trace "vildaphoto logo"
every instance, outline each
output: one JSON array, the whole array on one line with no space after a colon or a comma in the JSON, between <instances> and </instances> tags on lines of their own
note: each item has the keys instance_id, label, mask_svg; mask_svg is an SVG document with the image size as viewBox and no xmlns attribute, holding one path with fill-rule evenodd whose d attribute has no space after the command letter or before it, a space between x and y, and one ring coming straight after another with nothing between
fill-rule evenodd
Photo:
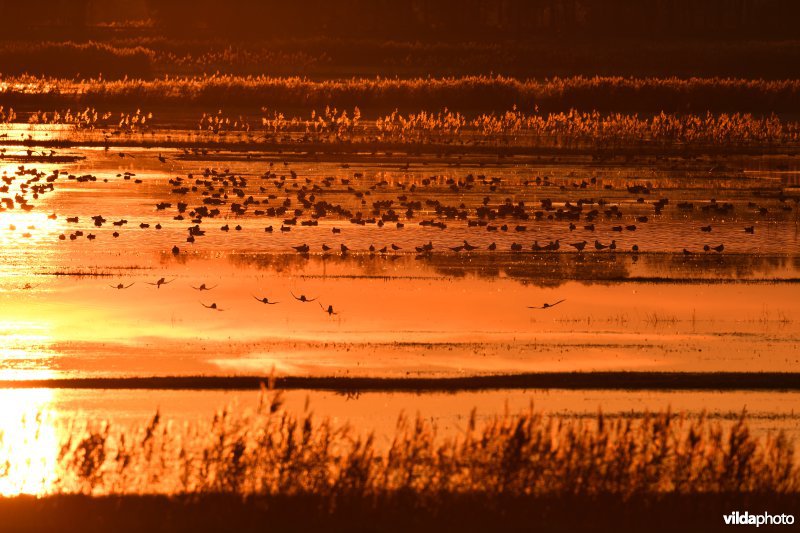
<instances>
[{"instance_id":1,"label":"vildaphoto logo","mask_svg":"<svg viewBox=\"0 0 800 533\"><path fill-rule=\"evenodd\" d=\"M738 511L733 512L722 516L726 525L754 525L758 527L762 525L793 525L795 521L794 515L788 514L778 514L772 515L766 512L759 514L752 514L748 512L742 513Z\"/></svg>"}]
</instances>

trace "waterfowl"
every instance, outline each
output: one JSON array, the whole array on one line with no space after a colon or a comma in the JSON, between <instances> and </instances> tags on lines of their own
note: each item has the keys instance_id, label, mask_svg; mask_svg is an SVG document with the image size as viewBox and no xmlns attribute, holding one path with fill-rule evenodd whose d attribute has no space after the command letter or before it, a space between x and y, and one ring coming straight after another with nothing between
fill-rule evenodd
<instances>
[{"instance_id":1,"label":"waterfowl","mask_svg":"<svg viewBox=\"0 0 800 533\"><path fill-rule=\"evenodd\" d=\"M205 303L200 302L203 307L214 310L219 311L224 311L224 310L218 307L216 303L212 303L209 305L203 304Z\"/></svg>"},{"instance_id":2,"label":"waterfowl","mask_svg":"<svg viewBox=\"0 0 800 533\"><path fill-rule=\"evenodd\" d=\"M328 305L327 310L320 302L319 306L320 304L321 309L325 312L330 316L338 314L334 311L334 310L332 305Z\"/></svg>"},{"instance_id":3,"label":"waterfowl","mask_svg":"<svg viewBox=\"0 0 800 533\"><path fill-rule=\"evenodd\" d=\"M134 285L136 283L134 282L126 286L122 283L120 283L116 285L110 285L112 288L120 290L127 289Z\"/></svg>"},{"instance_id":4,"label":"waterfowl","mask_svg":"<svg viewBox=\"0 0 800 533\"><path fill-rule=\"evenodd\" d=\"M304 303L309 303L317 300L317 298L310 299L305 296L305 295L302 294L298 297L291 292L290 293L296 300L301 302Z\"/></svg>"},{"instance_id":5,"label":"waterfowl","mask_svg":"<svg viewBox=\"0 0 800 533\"><path fill-rule=\"evenodd\" d=\"M161 286L172 282L175 279L167 281L164 277L162 277L154 283L147 282L147 284L155 286L158 288Z\"/></svg>"},{"instance_id":6,"label":"waterfowl","mask_svg":"<svg viewBox=\"0 0 800 533\"><path fill-rule=\"evenodd\" d=\"M207 287L205 283L204 283L197 287L192 286L193 289L201 291L210 290L211 290L218 286L216 285L215 285L211 287Z\"/></svg>"},{"instance_id":7,"label":"waterfowl","mask_svg":"<svg viewBox=\"0 0 800 533\"><path fill-rule=\"evenodd\" d=\"M528 306L529 309L536 309L541 310L551 308L567 300L563 299L552 304L546 303L545 303L541 306Z\"/></svg>"},{"instance_id":8,"label":"waterfowl","mask_svg":"<svg viewBox=\"0 0 800 533\"><path fill-rule=\"evenodd\" d=\"M281 302L270 302L268 298L269 297L264 297L260 298L253 295L254 298L258 301L264 304L270 305L274 305L279 303Z\"/></svg>"}]
</instances>

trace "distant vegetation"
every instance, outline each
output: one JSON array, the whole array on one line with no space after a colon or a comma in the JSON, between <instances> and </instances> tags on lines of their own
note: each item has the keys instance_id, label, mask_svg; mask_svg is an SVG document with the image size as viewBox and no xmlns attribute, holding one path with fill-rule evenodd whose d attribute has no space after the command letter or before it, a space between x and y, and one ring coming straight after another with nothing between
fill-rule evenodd
<instances>
[{"instance_id":1,"label":"distant vegetation","mask_svg":"<svg viewBox=\"0 0 800 533\"><path fill-rule=\"evenodd\" d=\"M262 38L255 40L225 39L215 32L199 31L192 35L169 39L156 32L152 34L117 30L110 35L99 35L94 38L59 40L52 37L50 32L36 32L40 39L0 41L0 73L43 75L61 77L102 77L109 79L132 77L149 79L169 75L198 75L214 73L245 75L304 75L319 78L362 76L399 76L403 77L483 75L493 73L520 78L558 76L714 76L776 79L800 77L800 40L765 42L732 41L698 42L649 41L635 42L536 41L511 41L504 39L489 42L467 39L462 42L366 38L360 34L349 37L295 36Z\"/></svg>"},{"instance_id":2,"label":"distant vegetation","mask_svg":"<svg viewBox=\"0 0 800 533\"><path fill-rule=\"evenodd\" d=\"M210 75L195 77L166 77L152 80L136 79L112 80L25 76L6 76L0 80L0 105L32 108L67 106L126 106L149 107L178 104L183 108L198 106L209 112L227 108L267 107L283 111L321 109L327 106L342 108L360 107L363 113L390 112L396 108L405 113L446 108L462 112L504 112L513 108L551 112L563 111L641 113L657 114L661 112L703 114L710 112L777 114L800 112L800 80L755 80L724 78L673 78L576 77L523 80L499 76L480 76L400 79L396 78L356 78L318 81L300 77Z\"/></svg>"}]
</instances>

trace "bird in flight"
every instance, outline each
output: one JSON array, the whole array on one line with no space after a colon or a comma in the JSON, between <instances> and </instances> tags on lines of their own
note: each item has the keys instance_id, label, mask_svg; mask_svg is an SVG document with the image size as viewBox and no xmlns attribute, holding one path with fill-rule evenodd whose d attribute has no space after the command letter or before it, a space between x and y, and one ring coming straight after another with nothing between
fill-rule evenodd
<instances>
[{"instance_id":1,"label":"bird in flight","mask_svg":"<svg viewBox=\"0 0 800 533\"><path fill-rule=\"evenodd\" d=\"M205 303L200 302L205 308L214 310L219 311L224 311L224 310L218 307L216 303L212 303L209 305L203 304Z\"/></svg>"},{"instance_id":2,"label":"bird in flight","mask_svg":"<svg viewBox=\"0 0 800 533\"><path fill-rule=\"evenodd\" d=\"M326 309L320 302L319 304L322 310L330 316L332 316L338 314L334 310L332 305L329 305Z\"/></svg>"},{"instance_id":3,"label":"bird in flight","mask_svg":"<svg viewBox=\"0 0 800 533\"><path fill-rule=\"evenodd\" d=\"M153 285L157 287L158 289L162 285L170 283L175 279L167 281L162 276L157 282L153 283L147 282L149 285Z\"/></svg>"},{"instance_id":4,"label":"bird in flight","mask_svg":"<svg viewBox=\"0 0 800 533\"><path fill-rule=\"evenodd\" d=\"M305 295L301 294L299 297L290 292L291 295L297 300L304 303L309 303L315 301L316 301L317 298L310 299L305 296Z\"/></svg>"},{"instance_id":5,"label":"bird in flight","mask_svg":"<svg viewBox=\"0 0 800 533\"><path fill-rule=\"evenodd\" d=\"M122 283L120 283L116 285L111 285L109 286L115 289L121 290L129 288L135 284L135 282L132 283L126 286Z\"/></svg>"},{"instance_id":6,"label":"bird in flight","mask_svg":"<svg viewBox=\"0 0 800 533\"><path fill-rule=\"evenodd\" d=\"M553 307L565 301L565 299L563 299L551 304L547 303L545 303L541 306L528 306L529 309L540 309L538 310L548 309Z\"/></svg>"},{"instance_id":7,"label":"bird in flight","mask_svg":"<svg viewBox=\"0 0 800 533\"><path fill-rule=\"evenodd\" d=\"M268 298L268 297L259 298L254 295L252 296L258 301L264 304L270 305L274 305L279 303L281 302L276 302L274 301L270 302Z\"/></svg>"},{"instance_id":8,"label":"bird in flight","mask_svg":"<svg viewBox=\"0 0 800 533\"><path fill-rule=\"evenodd\" d=\"M215 285L211 287L207 287L205 283L204 283L197 287L192 286L193 289L201 291L214 289L218 285Z\"/></svg>"}]
</instances>

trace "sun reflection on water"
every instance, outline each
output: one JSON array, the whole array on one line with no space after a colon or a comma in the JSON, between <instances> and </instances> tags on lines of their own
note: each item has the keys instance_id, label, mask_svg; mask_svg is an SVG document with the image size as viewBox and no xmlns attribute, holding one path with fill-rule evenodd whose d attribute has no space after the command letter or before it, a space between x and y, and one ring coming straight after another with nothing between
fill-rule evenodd
<instances>
[{"instance_id":1,"label":"sun reflection on water","mask_svg":"<svg viewBox=\"0 0 800 533\"><path fill-rule=\"evenodd\" d=\"M57 466L59 447L59 441L56 414L50 407L54 399L55 391L48 389L5 390L0 390L0 405L4 406L0 413L0 495L9 496L21 494L41 495L51 492L58 477Z\"/></svg>"}]
</instances>

